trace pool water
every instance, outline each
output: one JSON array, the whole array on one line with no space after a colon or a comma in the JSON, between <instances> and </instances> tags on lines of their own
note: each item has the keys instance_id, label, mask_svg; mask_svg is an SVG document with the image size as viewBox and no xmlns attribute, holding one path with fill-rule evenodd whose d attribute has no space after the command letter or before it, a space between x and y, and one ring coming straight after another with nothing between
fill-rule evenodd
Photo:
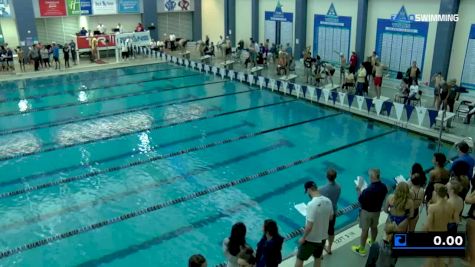
<instances>
[{"instance_id":1,"label":"pool water","mask_svg":"<svg viewBox=\"0 0 475 267\"><path fill-rule=\"evenodd\" d=\"M205 74L165 63L2 83L0 87L0 215L0 266L185 266L189 256L196 253L205 254L210 267L223 262L221 243L228 236L233 222L242 221L248 226L247 242L255 247L262 234L262 223L266 218L277 220L282 236L303 226L306 220L292 206L309 200L303 192L303 182L312 179L320 186L326 183L325 170L331 166L339 172L337 180L342 186L342 194L338 207L342 209L358 202L353 181L357 175L367 176L368 168L380 166L384 183L394 185L393 178L400 174L407 175L413 162L419 162L426 168L430 167L435 145L427 138L347 113ZM337 217L337 230L356 222L357 209ZM284 242L283 254L288 255L296 249L297 237Z\"/></svg>"}]
</instances>

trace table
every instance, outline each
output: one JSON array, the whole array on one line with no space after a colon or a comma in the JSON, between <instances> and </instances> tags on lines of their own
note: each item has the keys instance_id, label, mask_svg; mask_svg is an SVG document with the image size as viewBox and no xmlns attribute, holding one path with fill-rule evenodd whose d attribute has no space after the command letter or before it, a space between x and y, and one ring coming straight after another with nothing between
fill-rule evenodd
<instances>
[{"instance_id":1,"label":"table","mask_svg":"<svg viewBox=\"0 0 475 267\"><path fill-rule=\"evenodd\" d=\"M450 127L452 121L455 116L455 113L450 112L446 112L444 119L444 121L442 121L443 113L444 111L442 110L438 112L438 116L436 118L436 126L438 121L439 122L440 122L442 126L445 130L444 123L446 127Z\"/></svg>"},{"instance_id":2,"label":"table","mask_svg":"<svg viewBox=\"0 0 475 267\"><path fill-rule=\"evenodd\" d=\"M233 70L233 66L235 62L236 61L230 60L228 60L223 62L222 61L221 65L224 65L225 68L229 70Z\"/></svg>"},{"instance_id":3,"label":"table","mask_svg":"<svg viewBox=\"0 0 475 267\"><path fill-rule=\"evenodd\" d=\"M295 74L290 74L286 76L282 76L278 79L280 80L288 82L295 82L295 81L298 76Z\"/></svg>"},{"instance_id":4,"label":"table","mask_svg":"<svg viewBox=\"0 0 475 267\"><path fill-rule=\"evenodd\" d=\"M210 55L206 55L202 57L201 56L200 61L205 64L210 64L211 62L211 57Z\"/></svg>"},{"instance_id":5,"label":"table","mask_svg":"<svg viewBox=\"0 0 475 267\"><path fill-rule=\"evenodd\" d=\"M265 68L258 66L256 67L254 67L250 69L250 73L254 75L260 76L262 72L262 70Z\"/></svg>"}]
</instances>

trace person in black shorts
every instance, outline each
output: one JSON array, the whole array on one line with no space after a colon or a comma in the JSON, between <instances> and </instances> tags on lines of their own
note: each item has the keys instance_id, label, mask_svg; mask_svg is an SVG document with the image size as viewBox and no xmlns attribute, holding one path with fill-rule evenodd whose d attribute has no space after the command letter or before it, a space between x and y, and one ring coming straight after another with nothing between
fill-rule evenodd
<instances>
[{"instance_id":1,"label":"person in black shorts","mask_svg":"<svg viewBox=\"0 0 475 267\"><path fill-rule=\"evenodd\" d=\"M325 249L329 255L333 254L331 250L334 239L337 208L338 201L341 194L341 189L340 185L335 182L337 175L336 169L331 168L327 170L326 176L328 183L319 190L321 194L331 200L333 209L333 216L330 218L328 230L328 245Z\"/></svg>"}]
</instances>

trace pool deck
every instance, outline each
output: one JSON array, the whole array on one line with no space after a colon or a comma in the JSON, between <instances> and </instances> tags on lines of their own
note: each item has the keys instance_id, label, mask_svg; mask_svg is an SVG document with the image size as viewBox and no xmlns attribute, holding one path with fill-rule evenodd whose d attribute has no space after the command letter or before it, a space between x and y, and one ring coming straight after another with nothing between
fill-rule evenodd
<instances>
[{"instance_id":1,"label":"pool deck","mask_svg":"<svg viewBox=\"0 0 475 267\"><path fill-rule=\"evenodd\" d=\"M68 74L82 72L143 65L161 62L161 60L139 56L137 59L117 63L114 58L105 59L110 63L102 64L90 63L88 59L83 59L80 65L74 66L68 69L56 70L43 70L36 72L32 70L32 66L27 66L27 72L19 72L19 66L16 66L17 73L0 72L0 81L8 81L28 78L43 77ZM362 257L351 252L351 246L358 243L360 231L357 225L355 225L336 235L336 241L333 250L333 255L324 255L323 266L364 266L367 257ZM475 123L468 125L462 124L459 120L455 120L449 134L443 134L443 140L451 142L467 136L471 137L475 140ZM425 259L419 258L412 258L410 259L400 259L397 265L410 267L421 266ZM439 132L434 130L420 127L413 127L411 130L422 134L437 137ZM393 86L383 86L383 95L392 99L397 90ZM363 111L351 110L356 114L393 124L391 121L384 121L384 118L375 116ZM296 82L301 84L305 84L303 76L303 66L297 62L296 71L298 75ZM271 78L277 78L273 65L262 70L262 75ZM290 257L279 266L284 267L294 266L295 261L295 257ZM428 106L433 100L432 96L423 95L422 104ZM197 51L191 48L191 59L199 61L199 55ZM386 216L381 216L378 239L382 238L382 226ZM234 71L244 71L245 69L243 65L236 62L234 65ZM219 56L211 61L213 65L219 66L223 60ZM418 228L422 226L425 220L425 211L421 213L421 217ZM313 266L311 261L305 263L305 267ZM463 266L459 259L454 266ZM339 79L338 71L335 75L335 80ZM170 52L171 54L179 56L178 52ZM392 84L389 81L384 84ZM369 91L371 97L372 90Z\"/></svg>"}]
</instances>

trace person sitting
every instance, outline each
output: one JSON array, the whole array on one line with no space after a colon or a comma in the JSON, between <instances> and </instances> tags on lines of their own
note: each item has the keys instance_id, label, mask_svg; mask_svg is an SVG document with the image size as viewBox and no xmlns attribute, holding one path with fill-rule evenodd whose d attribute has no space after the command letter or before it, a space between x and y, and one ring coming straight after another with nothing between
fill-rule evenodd
<instances>
[{"instance_id":1,"label":"person sitting","mask_svg":"<svg viewBox=\"0 0 475 267\"><path fill-rule=\"evenodd\" d=\"M345 74L345 81L343 85L342 86L343 89L345 89L349 91L349 89L354 88L355 84L355 77L353 73L348 71L346 71Z\"/></svg>"},{"instance_id":2,"label":"person sitting","mask_svg":"<svg viewBox=\"0 0 475 267\"><path fill-rule=\"evenodd\" d=\"M378 266L393 267L397 264L397 258L392 256L392 249L391 247L393 236L397 229L397 226L393 223L386 223L384 230L385 232L385 238L376 243L371 245L369 254L366 263L365 267L374 267Z\"/></svg>"},{"instance_id":3,"label":"person sitting","mask_svg":"<svg viewBox=\"0 0 475 267\"><path fill-rule=\"evenodd\" d=\"M404 98L404 104L410 104L410 101L415 100L417 100L419 96L419 87L417 84L417 80L413 79L412 81L412 85L409 88L409 93L406 97L402 97Z\"/></svg>"},{"instance_id":4,"label":"person sitting","mask_svg":"<svg viewBox=\"0 0 475 267\"><path fill-rule=\"evenodd\" d=\"M279 52L279 57L277 63L277 75L282 75L282 71L283 73L283 75L287 75L287 62L286 55L283 51Z\"/></svg>"},{"instance_id":5,"label":"person sitting","mask_svg":"<svg viewBox=\"0 0 475 267\"><path fill-rule=\"evenodd\" d=\"M205 48L207 48L205 52L205 55L214 56L215 56L215 47L213 42L212 41L210 45Z\"/></svg>"},{"instance_id":6,"label":"person sitting","mask_svg":"<svg viewBox=\"0 0 475 267\"><path fill-rule=\"evenodd\" d=\"M469 124L472 116L475 114L475 106L471 106L467 115L466 118L465 118L463 123L465 124Z\"/></svg>"}]
</instances>

